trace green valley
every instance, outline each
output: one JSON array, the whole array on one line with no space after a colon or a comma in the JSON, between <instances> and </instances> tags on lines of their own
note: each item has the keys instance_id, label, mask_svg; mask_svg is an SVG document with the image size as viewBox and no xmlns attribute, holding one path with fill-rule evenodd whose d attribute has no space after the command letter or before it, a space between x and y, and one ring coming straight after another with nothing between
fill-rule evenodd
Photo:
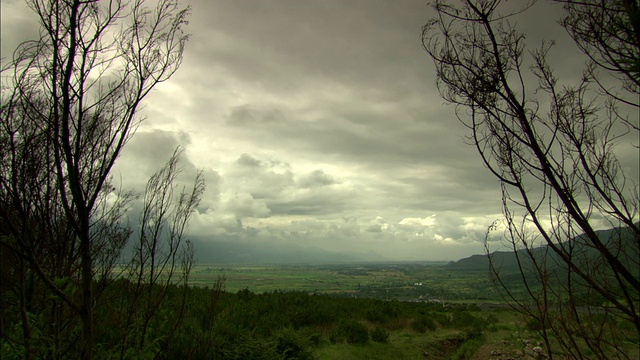
<instances>
[{"instance_id":1,"label":"green valley","mask_svg":"<svg viewBox=\"0 0 640 360\"><path fill-rule=\"evenodd\" d=\"M198 286L208 286L216 282L219 277L225 277L226 291L235 292L244 288L256 293L276 291L299 291L317 294L327 294L346 297L363 297L387 300L395 299L403 301L464 301L471 302L502 301L489 278L487 269L459 269L445 262L369 262L365 263L306 264L232 265L198 264L191 274L191 284Z\"/></svg>"}]
</instances>

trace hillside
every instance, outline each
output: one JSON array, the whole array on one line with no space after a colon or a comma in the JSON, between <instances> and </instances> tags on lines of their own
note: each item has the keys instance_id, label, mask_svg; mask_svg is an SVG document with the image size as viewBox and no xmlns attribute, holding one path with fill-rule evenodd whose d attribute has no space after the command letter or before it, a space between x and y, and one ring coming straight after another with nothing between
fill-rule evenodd
<instances>
[{"instance_id":1,"label":"hillside","mask_svg":"<svg viewBox=\"0 0 640 360\"><path fill-rule=\"evenodd\" d=\"M638 244L638 240L634 238L632 230L626 226L622 228L613 228L602 230L596 232L600 240L616 253L623 263L628 265L637 264ZM517 253L512 251L496 251L490 254L493 260L494 265L504 271L518 271L518 263L517 258L525 262L525 268L529 257L525 250L518 250ZM489 258L487 254L475 255L449 263L448 267L455 269L473 270L488 269L489 265ZM589 246L585 242L586 236L582 234L566 242L560 244L560 246L567 248L572 245L574 254L585 254L587 258L595 257L599 256L597 250ZM553 261L557 256L548 245L544 245L532 250L535 257L542 258L546 253Z\"/></svg>"}]
</instances>

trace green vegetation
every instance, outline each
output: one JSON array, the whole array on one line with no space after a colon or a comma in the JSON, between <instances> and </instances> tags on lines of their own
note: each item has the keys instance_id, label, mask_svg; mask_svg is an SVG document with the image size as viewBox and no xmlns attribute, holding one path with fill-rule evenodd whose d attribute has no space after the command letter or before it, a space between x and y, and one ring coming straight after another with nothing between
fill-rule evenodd
<instances>
[{"instance_id":1,"label":"green vegetation","mask_svg":"<svg viewBox=\"0 0 640 360\"><path fill-rule=\"evenodd\" d=\"M229 266L199 265L192 271L199 285L188 288L186 295L182 286L155 287L157 291L165 290L167 300L158 305L157 316L150 320L144 339L138 336L144 313L127 314L128 302L136 300L123 295L131 285L124 279L116 281L106 289L97 305L95 341L97 358L139 359L144 358L235 359L416 359L424 358L447 359L482 359L491 357L491 353L514 358L531 351L542 342L537 331L538 324L532 323L496 300L489 307L479 294L491 287L486 275L474 270L451 270L451 264L401 263L397 264L346 264L283 266ZM2 338L1 353L3 359L19 359L24 350L7 339L20 337L20 326L6 326L8 337ZM32 335L32 339L40 339L38 353L45 354L54 348L45 333ZM45 329L47 316L34 314L31 320L34 329ZM445 303L427 296L429 291L449 296ZM638 354L638 344L631 339L627 345L629 354ZM310 291L289 291L287 287L303 287L309 284L315 287ZM9 312L5 325L20 323ZM133 342L122 343L123 334L130 334ZM178 324L173 316L179 311L183 316ZM187 300L181 311L179 306L184 295ZM374 293L378 298L363 296ZM632 335L634 329L626 329Z\"/></svg>"},{"instance_id":2,"label":"green vegetation","mask_svg":"<svg viewBox=\"0 0 640 360\"><path fill-rule=\"evenodd\" d=\"M245 288L257 293L276 291L280 290L297 291L346 297L361 297L382 299L386 300L447 302L456 301L479 302L498 302L503 301L488 276L488 267L477 269L457 268L443 262L408 262L404 263L377 263L298 265L230 265L218 266L211 264L200 264L193 269L190 277L191 283L197 286L208 286L213 284L220 275L226 277L226 291L235 292Z\"/></svg>"},{"instance_id":3,"label":"green vegetation","mask_svg":"<svg viewBox=\"0 0 640 360\"><path fill-rule=\"evenodd\" d=\"M202 287L191 291L195 293L203 292L223 275L226 279L225 288L216 309L213 334L217 340L210 346L217 355L210 358L233 358L230 354L241 353L246 358L251 358L252 351L274 349L273 358L363 359L416 359L425 357L443 359L484 359L496 354L515 358L534 353L534 348L545 346L539 334L539 324L534 324L507 306L495 290L486 270L441 263L378 263L303 265L219 266L205 264L194 267L192 278ZM626 331L630 337L625 349L632 357L638 353L638 344L632 340L634 328ZM519 273L513 268L513 285L517 283ZM554 353L562 353L557 344L550 344ZM296 356L277 351L284 348ZM246 343L238 339L250 338ZM288 345L283 347L283 337Z\"/></svg>"},{"instance_id":4,"label":"green vegetation","mask_svg":"<svg viewBox=\"0 0 640 360\"><path fill-rule=\"evenodd\" d=\"M473 271L455 271L447 275L447 265L405 263L401 264L379 264L295 266L226 266L200 265L193 270L192 277L199 286L189 288L179 324L174 317L179 310L184 290L181 286L155 287L155 291L166 291L166 300L158 305L157 315L148 322L144 338L140 338L140 326L145 322L144 313L128 313L135 299L126 295L132 284L123 279L114 282L105 290L96 306L96 357L129 359L152 358L158 353L164 358L228 359L395 358L420 358L425 352L441 359L450 356L470 340L476 345L465 345L465 348L475 348L484 341L482 334L496 323L495 316L474 306L443 304L428 297L430 292L437 295L446 294L450 300L477 295L472 291L467 291L480 275ZM20 358L23 351L18 342L8 340L20 338L21 328L17 325L5 328L8 336L2 338L2 359ZM40 346L36 353L46 354L55 348L46 334L31 334ZM47 313L32 314L32 329L46 329ZM8 312L5 325L19 324L19 313ZM226 276L226 292L219 276ZM122 342L125 333L131 340ZM511 318L503 326L510 326ZM454 297L457 291L463 297Z\"/></svg>"},{"instance_id":5,"label":"green vegetation","mask_svg":"<svg viewBox=\"0 0 640 360\"><path fill-rule=\"evenodd\" d=\"M189 331L179 331L176 343L188 344L196 339L203 339L199 352L191 355L196 358L228 359L273 358L301 359L318 358L418 358L427 352L438 358L446 358L470 340L483 345L482 332L487 331L491 313L484 313L474 306L457 305L444 308L439 304L433 303L404 302L362 298L344 298L295 292L269 292L257 294L245 289L234 293L226 292L221 294L213 312L214 316L203 322L201 309L196 305L185 317L183 326ZM211 291L206 288L193 288L190 297L194 305L205 302ZM169 358L184 357L184 348L175 345L166 353ZM429 323L416 332L414 323ZM210 329L208 334L199 335L203 329Z\"/></svg>"}]
</instances>

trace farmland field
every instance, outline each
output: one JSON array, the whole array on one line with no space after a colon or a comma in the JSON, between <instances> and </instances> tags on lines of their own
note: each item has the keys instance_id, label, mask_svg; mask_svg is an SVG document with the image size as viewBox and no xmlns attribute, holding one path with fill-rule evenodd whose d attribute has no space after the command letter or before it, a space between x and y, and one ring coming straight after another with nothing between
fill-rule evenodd
<instances>
[{"instance_id":1,"label":"farmland field","mask_svg":"<svg viewBox=\"0 0 640 360\"><path fill-rule=\"evenodd\" d=\"M363 297L383 299L438 301L449 301L462 300L471 302L500 301L500 297L494 289L488 275L488 270L453 269L444 262L408 262L404 263L365 263L343 264L293 265L232 265L200 264L191 272L191 285L206 287L213 285L219 276L225 278L225 290L231 292L247 289L255 293L278 291L295 291L353 297Z\"/></svg>"}]
</instances>

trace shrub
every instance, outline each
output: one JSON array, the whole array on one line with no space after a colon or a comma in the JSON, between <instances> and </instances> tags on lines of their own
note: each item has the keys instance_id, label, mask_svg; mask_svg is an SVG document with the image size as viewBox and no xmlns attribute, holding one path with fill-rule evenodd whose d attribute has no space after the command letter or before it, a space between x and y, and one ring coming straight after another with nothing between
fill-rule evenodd
<instances>
[{"instance_id":1,"label":"shrub","mask_svg":"<svg viewBox=\"0 0 640 360\"><path fill-rule=\"evenodd\" d=\"M393 300L389 302L384 302L382 309L382 313L385 318L389 318L392 319L397 318L400 314L399 304L397 300L393 299L395 300Z\"/></svg>"},{"instance_id":2,"label":"shrub","mask_svg":"<svg viewBox=\"0 0 640 360\"><path fill-rule=\"evenodd\" d=\"M373 323L378 323L378 324L386 322L389 318L383 314L379 309L375 308L374 309L370 309L366 312L366 316L365 316L367 320Z\"/></svg>"},{"instance_id":3,"label":"shrub","mask_svg":"<svg viewBox=\"0 0 640 360\"><path fill-rule=\"evenodd\" d=\"M239 360L275 359L279 358L276 347L274 342L259 338L255 338L246 334L242 338L226 341L215 349L218 357L224 359Z\"/></svg>"},{"instance_id":4,"label":"shrub","mask_svg":"<svg viewBox=\"0 0 640 360\"><path fill-rule=\"evenodd\" d=\"M376 301L369 304L368 308L364 314L365 318L372 323L381 324L397 318L399 317L400 313L400 309L398 301L394 300L395 301Z\"/></svg>"},{"instance_id":5,"label":"shrub","mask_svg":"<svg viewBox=\"0 0 640 360\"><path fill-rule=\"evenodd\" d=\"M413 321L411 324L411 328L415 331L420 333L424 333L428 330L433 332L436 328L435 322L429 317L425 316L421 316Z\"/></svg>"},{"instance_id":6,"label":"shrub","mask_svg":"<svg viewBox=\"0 0 640 360\"><path fill-rule=\"evenodd\" d=\"M476 332L480 332L482 329L486 328L487 323L485 319L474 315L465 309L461 311L455 311L453 314L451 323L454 327L458 328L467 329L471 329Z\"/></svg>"},{"instance_id":7,"label":"shrub","mask_svg":"<svg viewBox=\"0 0 640 360\"><path fill-rule=\"evenodd\" d=\"M341 335L337 329L334 329L329 335L329 339L330 343L335 344L342 342L343 339L342 339Z\"/></svg>"},{"instance_id":8,"label":"shrub","mask_svg":"<svg viewBox=\"0 0 640 360\"><path fill-rule=\"evenodd\" d=\"M537 318L533 317L532 317L528 319L526 323L526 328L530 330L536 330L534 331L542 330L542 323Z\"/></svg>"},{"instance_id":9,"label":"shrub","mask_svg":"<svg viewBox=\"0 0 640 360\"><path fill-rule=\"evenodd\" d=\"M387 331L380 327L376 327L371 333L371 338L374 342L383 343L387 343L389 338L389 334Z\"/></svg>"},{"instance_id":10,"label":"shrub","mask_svg":"<svg viewBox=\"0 0 640 360\"><path fill-rule=\"evenodd\" d=\"M338 343L346 340L347 343L352 344L366 344L369 340L369 336L367 328L362 324L353 320L348 321L343 321L338 324L334 330L330 335L330 341L333 343Z\"/></svg>"},{"instance_id":11,"label":"shrub","mask_svg":"<svg viewBox=\"0 0 640 360\"><path fill-rule=\"evenodd\" d=\"M276 344L276 352L285 359L296 359L301 360L310 359L314 359L313 353L311 349L311 340L302 334L289 328L287 329L282 329L273 336Z\"/></svg>"},{"instance_id":12,"label":"shrub","mask_svg":"<svg viewBox=\"0 0 640 360\"><path fill-rule=\"evenodd\" d=\"M466 341L451 355L450 360L462 360L471 359L477 351L485 342L481 339L471 339Z\"/></svg>"},{"instance_id":13,"label":"shrub","mask_svg":"<svg viewBox=\"0 0 640 360\"><path fill-rule=\"evenodd\" d=\"M451 318L448 314L439 313L435 313L430 317L443 327L450 327L452 323L452 319Z\"/></svg>"},{"instance_id":14,"label":"shrub","mask_svg":"<svg viewBox=\"0 0 640 360\"><path fill-rule=\"evenodd\" d=\"M329 324L334 321L334 315L327 311L323 311L315 307L306 306L306 307L299 309L295 309L290 317L290 321L293 327L297 329L305 327L323 325Z\"/></svg>"}]
</instances>

